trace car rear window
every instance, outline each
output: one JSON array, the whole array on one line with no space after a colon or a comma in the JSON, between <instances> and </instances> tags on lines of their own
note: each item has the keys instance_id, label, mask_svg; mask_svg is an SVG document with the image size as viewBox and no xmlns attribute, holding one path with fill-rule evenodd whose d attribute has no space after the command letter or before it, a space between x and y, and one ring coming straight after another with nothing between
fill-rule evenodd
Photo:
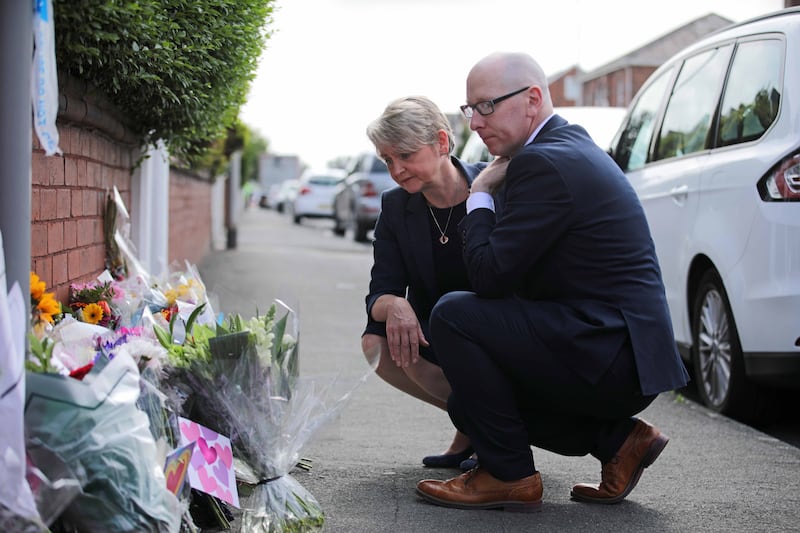
<instances>
[{"instance_id":1,"label":"car rear window","mask_svg":"<svg viewBox=\"0 0 800 533\"><path fill-rule=\"evenodd\" d=\"M316 176L310 178L308 182L315 185L334 185L338 183L341 179L341 178L333 176Z\"/></svg>"},{"instance_id":2,"label":"car rear window","mask_svg":"<svg viewBox=\"0 0 800 533\"><path fill-rule=\"evenodd\" d=\"M375 158L372 163L370 171L374 173L387 172L388 170L386 165L380 158Z\"/></svg>"},{"instance_id":3,"label":"car rear window","mask_svg":"<svg viewBox=\"0 0 800 533\"><path fill-rule=\"evenodd\" d=\"M765 132L777 117L781 98L781 66L783 62L783 42L777 39L765 39L741 43L737 48L732 64L722 103L717 139L717 146L725 146L755 140Z\"/></svg>"}]
</instances>

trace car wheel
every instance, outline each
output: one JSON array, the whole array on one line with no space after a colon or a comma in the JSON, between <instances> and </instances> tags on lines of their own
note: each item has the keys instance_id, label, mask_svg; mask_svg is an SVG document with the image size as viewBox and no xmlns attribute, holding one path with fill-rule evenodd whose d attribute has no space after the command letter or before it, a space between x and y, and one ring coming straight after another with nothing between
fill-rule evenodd
<instances>
[{"instance_id":1,"label":"car wheel","mask_svg":"<svg viewBox=\"0 0 800 533\"><path fill-rule=\"evenodd\" d=\"M333 231L334 235L341 237L345 235L346 231L346 228L336 214L334 214L334 224Z\"/></svg>"},{"instance_id":2,"label":"car wheel","mask_svg":"<svg viewBox=\"0 0 800 533\"><path fill-rule=\"evenodd\" d=\"M299 215L293 215L293 220L294 224L300 224L301 222L302 217Z\"/></svg>"},{"instance_id":3,"label":"car wheel","mask_svg":"<svg viewBox=\"0 0 800 533\"><path fill-rule=\"evenodd\" d=\"M364 242L368 241L367 235L370 228L369 224L356 220L354 223L354 240L357 242Z\"/></svg>"},{"instance_id":4,"label":"car wheel","mask_svg":"<svg viewBox=\"0 0 800 533\"><path fill-rule=\"evenodd\" d=\"M757 387L748 381L745 374L743 355L734 318L721 280L716 271L710 270L703 275L694 298L692 329L693 340L692 355L694 374L699 395L705 405L715 411L742 420L748 420L754 418L762 408Z\"/></svg>"}]
</instances>

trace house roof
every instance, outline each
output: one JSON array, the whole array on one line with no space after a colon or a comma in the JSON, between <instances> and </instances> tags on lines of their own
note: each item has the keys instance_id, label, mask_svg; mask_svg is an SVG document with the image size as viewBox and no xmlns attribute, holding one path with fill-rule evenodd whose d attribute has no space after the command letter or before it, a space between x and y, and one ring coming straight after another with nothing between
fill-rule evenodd
<instances>
[{"instance_id":1,"label":"house roof","mask_svg":"<svg viewBox=\"0 0 800 533\"><path fill-rule=\"evenodd\" d=\"M719 29L731 25L733 21L713 13L711 13L692 21L606 64L586 73L581 79L585 82L627 67L658 67L680 50L696 42L701 38Z\"/></svg>"},{"instance_id":2,"label":"house roof","mask_svg":"<svg viewBox=\"0 0 800 533\"><path fill-rule=\"evenodd\" d=\"M551 75L547 77L548 84L551 84L563 77L573 72L579 75L583 74L582 70L576 63L570 66Z\"/></svg>"}]
</instances>

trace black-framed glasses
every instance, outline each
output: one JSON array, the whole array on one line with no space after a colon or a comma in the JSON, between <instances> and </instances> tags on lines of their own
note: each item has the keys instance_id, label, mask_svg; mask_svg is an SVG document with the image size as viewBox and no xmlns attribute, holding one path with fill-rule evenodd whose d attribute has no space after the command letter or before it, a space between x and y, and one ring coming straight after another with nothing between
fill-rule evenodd
<instances>
[{"instance_id":1,"label":"black-framed glasses","mask_svg":"<svg viewBox=\"0 0 800 533\"><path fill-rule=\"evenodd\" d=\"M494 111L494 106L502 101L529 89L531 88L528 86L493 99L491 100L482 101L472 105L468 105L470 104L459 106L463 114L467 119L472 119L475 110L481 115L486 116L492 114Z\"/></svg>"}]
</instances>

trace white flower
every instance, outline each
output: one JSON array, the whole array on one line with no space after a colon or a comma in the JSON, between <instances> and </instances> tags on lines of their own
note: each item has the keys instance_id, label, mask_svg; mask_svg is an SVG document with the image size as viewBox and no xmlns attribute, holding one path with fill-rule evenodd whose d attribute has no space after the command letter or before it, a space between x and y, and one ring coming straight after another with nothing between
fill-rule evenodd
<instances>
[{"instance_id":1,"label":"white flower","mask_svg":"<svg viewBox=\"0 0 800 533\"><path fill-rule=\"evenodd\" d=\"M159 367L167 359L167 351L160 344L157 340L140 336L129 336L126 342L122 344L115 349L115 356L122 354L126 354L134 360L141 370L147 366L154 366Z\"/></svg>"}]
</instances>

